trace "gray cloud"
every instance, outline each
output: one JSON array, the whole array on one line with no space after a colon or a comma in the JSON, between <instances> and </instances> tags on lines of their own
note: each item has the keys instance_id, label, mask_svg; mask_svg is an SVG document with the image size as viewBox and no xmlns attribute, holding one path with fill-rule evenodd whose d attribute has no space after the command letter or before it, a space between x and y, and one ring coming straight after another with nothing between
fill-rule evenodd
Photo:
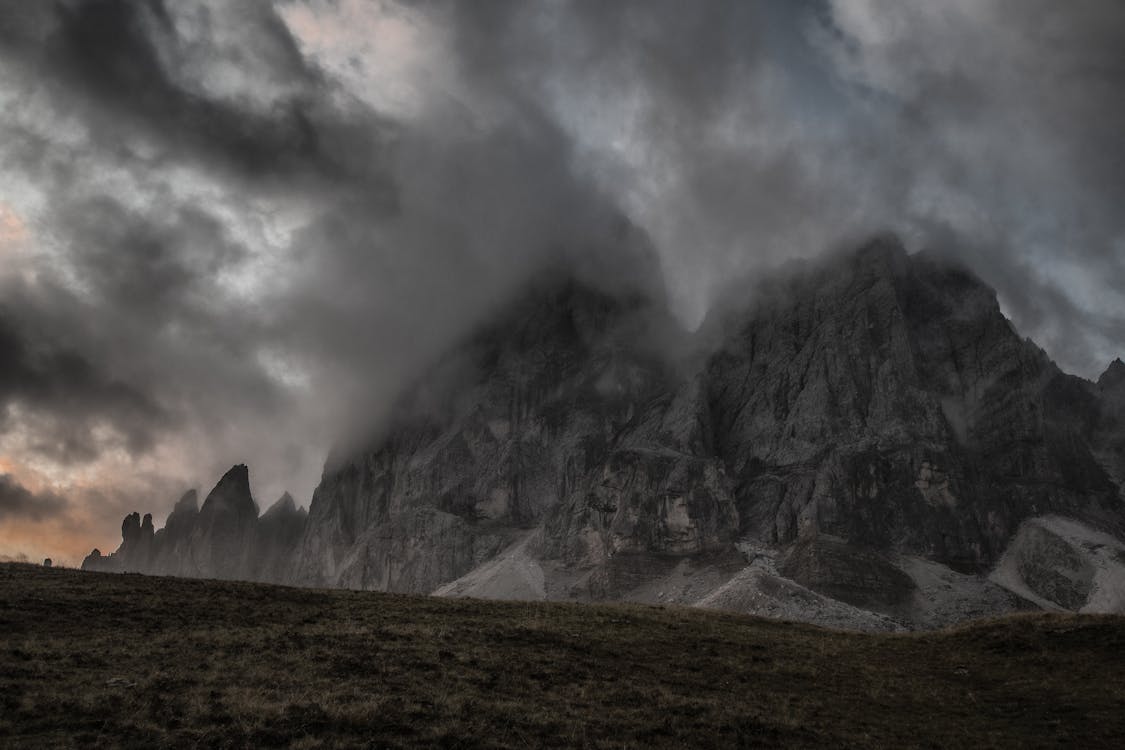
<instances>
[{"instance_id":1,"label":"gray cloud","mask_svg":"<svg viewBox=\"0 0 1125 750\"><path fill-rule=\"evenodd\" d=\"M377 158L383 133L373 112L357 124L327 101L332 88L304 59L270 3L253 0L228 7L220 18L208 3L201 5L193 35L184 34L188 21L161 0L74 0L28 11L26 4L10 3L0 9L0 21L11 38L14 62L46 80L66 102L59 108L79 115L101 147L130 152L129 140L152 139L160 148L149 169L176 159L204 160L209 168L251 179L318 179L324 187L363 181L370 192L379 187L369 182L380 175L367 167ZM205 82L188 77L202 57L214 68L250 65L260 87L280 89L262 103L250 91L224 95L208 90ZM236 23L240 36L238 47L230 50L217 42L218 24Z\"/></svg>"},{"instance_id":2,"label":"gray cloud","mask_svg":"<svg viewBox=\"0 0 1125 750\"><path fill-rule=\"evenodd\" d=\"M64 499L50 492L37 494L29 491L8 474L0 474L0 520L15 518L38 520L59 515L66 509L67 504Z\"/></svg>"},{"instance_id":3,"label":"gray cloud","mask_svg":"<svg viewBox=\"0 0 1125 750\"><path fill-rule=\"evenodd\" d=\"M88 461L110 444L120 445L130 451L143 452L151 446L155 433L168 417L147 395L125 383L108 378L94 363L76 352L54 348L51 342L29 341L0 312L0 427L10 427L16 419L11 414L11 407L19 406L32 413L37 429L30 446L36 452L66 463ZM99 439L94 434L95 426L108 423L113 430Z\"/></svg>"},{"instance_id":4,"label":"gray cloud","mask_svg":"<svg viewBox=\"0 0 1125 750\"><path fill-rule=\"evenodd\" d=\"M1125 221L1118 207L1125 196L1125 70L1118 61L1125 38L1125 9L1098 0L1066 4L993 0L939 4L890 0L792 3L572 3L510 7L468 37L466 58L542 105L576 142L577 159L634 220L653 235L680 310L690 319L747 285L730 282L794 256L807 256L885 228L897 230L916 248L934 247L961 258L998 289L1006 309L1023 332L1040 340L1065 368L1093 377L1125 344ZM471 11L459 28L473 30L483 19Z\"/></svg>"},{"instance_id":5,"label":"gray cloud","mask_svg":"<svg viewBox=\"0 0 1125 750\"><path fill-rule=\"evenodd\" d=\"M900 184L899 222L911 226L925 241L945 245L998 288L1005 306L1023 331L1036 338L1067 367L1091 376L1125 345L1125 218L1118 209L1125 195L1125 144L1118 134L1125 128L1125 70L1119 52L1125 42L1125 6L1091 0L1065 4L1003 0L944 4L867 2L833 2L823 45L854 92L864 122L883 135L885 147L906 171ZM877 160L872 179L881 179L889 170Z\"/></svg>"},{"instance_id":6,"label":"gray cloud","mask_svg":"<svg viewBox=\"0 0 1125 750\"><path fill-rule=\"evenodd\" d=\"M0 0L0 207L18 218L20 239L0 240L2 450L10 457L109 467L109 486L82 496L118 512L112 484L135 470L142 486L207 485L232 463L247 462L264 503L287 488L307 500L327 450L340 435L377 417L411 375L543 269L565 264L602 277L647 273L640 258L655 253L675 309L691 324L724 297L748 293L739 279L884 229L959 256L999 290L1007 312L1065 366L1089 376L1125 346L1125 166L1125 72L1118 62L1125 20L1113 3L820 1L460 3L67 0L51 4Z\"/></svg>"}]
</instances>

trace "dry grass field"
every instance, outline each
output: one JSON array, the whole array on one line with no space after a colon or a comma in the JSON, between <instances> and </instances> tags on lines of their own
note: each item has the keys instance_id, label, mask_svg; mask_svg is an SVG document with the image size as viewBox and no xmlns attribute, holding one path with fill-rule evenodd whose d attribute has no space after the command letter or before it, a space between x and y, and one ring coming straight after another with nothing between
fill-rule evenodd
<instances>
[{"instance_id":1,"label":"dry grass field","mask_svg":"<svg viewBox=\"0 0 1125 750\"><path fill-rule=\"evenodd\" d=\"M89 573L6 563L0 566L0 747L447 747L451 748L524 747L1125 747L1125 617L1022 616L939 633L884 636L836 632L801 625L688 609L478 601L287 588L252 584Z\"/></svg>"}]
</instances>

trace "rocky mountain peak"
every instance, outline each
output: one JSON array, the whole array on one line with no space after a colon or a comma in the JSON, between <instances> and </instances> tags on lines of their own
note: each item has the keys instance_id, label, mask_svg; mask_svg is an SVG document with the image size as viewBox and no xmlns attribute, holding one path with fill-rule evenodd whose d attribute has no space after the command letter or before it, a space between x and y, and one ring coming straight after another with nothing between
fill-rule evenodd
<instances>
[{"instance_id":1,"label":"rocky mountain peak","mask_svg":"<svg viewBox=\"0 0 1125 750\"><path fill-rule=\"evenodd\" d=\"M953 258L932 251L909 255L895 236L878 237L849 254L797 264L749 291L676 363L652 344L662 309L632 288L618 290L560 275L540 279L458 342L402 394L376 435L329 461L306 514L287 492L259 518L244 465L233 466L194 514L195 498L185 496L146 554L138 515L125 519L123 547L108 558L91 555L91 569L129 569L147 558L149 571L297 584L506 598L619 599L732 607L741 611L855 625L950 624L972 611L995 614L1020 608L1022 585L1059 606L1078 610L1090 598L1090 586L1058 594L1054 561L1038 564L1048 543L1061 559L1073 557L1070 542L1044 541L1043 530L1077 540L1095 527L1107 535L1125 535L1119 477L1125 477L1124 419L1114 410L1125 394L1125 364L1116 360L1098 382L1101 388L1061 372L1037 346L1019 336L999 308L994 290Z\"/></svg>"},{"instance_id":2,"label":"rocky mountain peak","mask_svg":"<svg viewBox=\"0 0 1125 750\"><path fill-rule=\"evenodd\" d=\"M1119 358L1115 358L1099 378L1096 384L1103 390L1116 390L1125 386L1125 363Z\"/></svg>"},{"instance_id":3,"label":"rocky mountain peak","mask_svg":"<svg viewBox=\"0 0 1125 750\"><path fill-rule=\"evenodd\" d=\"M220 480L204 501L200 513L204 516L216 513L233 513L244 518L258 517L258 508L250 492L248 467L242 463L232 467Z\"/></svg>"}]
</instances>

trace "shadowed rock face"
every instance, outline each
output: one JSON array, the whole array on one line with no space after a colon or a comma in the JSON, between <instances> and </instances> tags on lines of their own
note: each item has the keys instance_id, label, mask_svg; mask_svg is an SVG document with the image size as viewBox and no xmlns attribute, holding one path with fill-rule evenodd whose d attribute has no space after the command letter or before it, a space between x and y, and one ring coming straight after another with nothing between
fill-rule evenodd
<instances>
[{"instance_id":1,"label":"shadowed rock face","mask_svg":"<svg viewBox=\"0 0 1125 750\"><path fill-rule=\"evenodd\" d=\"M887 623L855 614L855 606L918 622L1025 606L981 576L999 562L1022 523L1046 515L1073 519L1090 532L1121 536L1125 518L1119 484L1125 473L1125 365L1116 361L1095 384L1064 374L1002 315L993 292L967 271L929 254L908 256L894 239L881 238L850 254L773 281L754 293L755 305L704 329L717 341L708 354L670 360L656 343L684 339L658 305L639 293L609 293L572 280L540 282L441 360L401 398L387 425L362 448L332 455L306 515L286 496L259 519L244 467L232 468L198 510L190 492L156 534L134 514L125 520L122 549L110 557L90 556L89 568L129 569L407 592L492 592L495 597L518 591L551 598L662 597L674 589L689 603L741 602L756 612L785 591L811 606L832 596L846 621ZM1023 576L1075 608L1113 599L1073 570L1055 587L1050 570L1065 554L1027 531L1009 581ZM745 563L736 547L767 566L733 579ZM973 595L960 604L942 593L952 587ZM695 576L711 588L685 585L675 577Z\"/></svg>"},{"instance_id":2,"label":"shadowed rock face","mask_svg":"<svg viewBox=\"0 0 1125 750\"><path fill-rule=\"evenodd\" d=\"M195 557L201 576L212 578L244 578L252 565L253 545L258 508L250 493L248 471L246 465L237 465L228 471L206 498L199 512L192 534Z\"/></svg>"}]
</instances>

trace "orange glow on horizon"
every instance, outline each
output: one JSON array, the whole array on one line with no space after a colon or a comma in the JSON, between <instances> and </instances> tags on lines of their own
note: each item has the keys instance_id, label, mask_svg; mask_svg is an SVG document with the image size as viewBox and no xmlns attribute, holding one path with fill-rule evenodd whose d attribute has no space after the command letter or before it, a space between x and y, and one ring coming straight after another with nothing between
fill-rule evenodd
<instances>
[{"instance_id":1,"label":"orange glow on horizon","mask_svg":"<svg viewBox=\"0 0 1125 750\"><path fill-rule=\"evenodd\" d=\"M92 518L88 504L84 501L94 487L83 484L61 485L50 480L46 475L7 456L0 456L0 474L9 475L14 481L33 494L50 492L67 499L68 506L56 515L38 519L6 516L0 524L0 560L26 558L29 563L41 563L44 557L50 557L55 565L78 566L86 554L96 547L105 553L115 550L119 542L116 533L118 521L108 517L101 519Z\"/></svg>"},{"instance_id":2,"label":"orange glow on horizon","mask_svg":"<svg viewBox=\"0 0 1125 750\"><path fill-rule=\"evenodd\" d=\"M17 560L25 556L30 563L41 563L44 558L51 558L55 565L77 567L88 552L99 545L103 554L114 551L117 543L107 550L103 540L106 536L92 529L74 528L70 519L59 520L33 521L18 519L6 519L0 526L0 560Z\"/></svg>"}]
</instances>

